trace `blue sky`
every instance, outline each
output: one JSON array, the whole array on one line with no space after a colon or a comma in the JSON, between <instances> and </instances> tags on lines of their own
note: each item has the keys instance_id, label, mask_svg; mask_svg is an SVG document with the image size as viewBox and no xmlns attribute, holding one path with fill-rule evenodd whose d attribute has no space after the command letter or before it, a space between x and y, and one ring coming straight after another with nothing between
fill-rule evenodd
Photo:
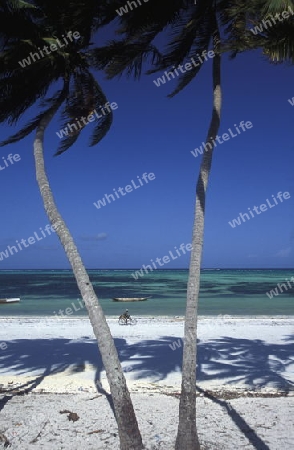
<instances>
[{"instance_id":1,"label":"blue sky","mask_svg":"<svg viewBox=\"0 0 294 450\"><path fill-rule=\"evenodd\" d=\"M153 82L155 75L145 76L138 82L125 79L106 81L102 73L96 74L110 102L116 102L119 108L114 111L114 124L106 137L97 147L89 148L87 144L91 125L87 126L77 143L63 155L53 159L59 140L56 134L62 124L55 118L47 131L45 146L46 163L51 186L59 209L72 233L87 268L138 268L166 255L176 247L191 242L195 195L195 187L200 165L200 157L195 158L191 153L205 139L211 115L212 100L211 61L208 61L192 84L171 100L166 97L173 89L174 81L157 88ZM220 135L243 120L252 122L252 128L216 147L208 192L203 267L227 268L293 268L294 216L294 145L293 134L294 108L287 100L294 97L293 78L293 67L270 64L257 52L242 55L233 61L225 60L223 66L223 105ZM21 160L0 170L1 204L0 253L19 240L27 239L48 223L35 179L32 135L19 143L0 148L0 162L2 166L8 154L20 154ZM33 268L70 268L57 236L53 234L0 261L0 269ZM154 173L156 179L97 210L93 203L145 174ZM280 192L290 192L290 198L234 228L227 223L249 209L264 203ZM189 257L189 253L168 264L164 268L188 268ZM11 127L1 125L1 140L16 131Z\"/></svg>"}]
</instances>

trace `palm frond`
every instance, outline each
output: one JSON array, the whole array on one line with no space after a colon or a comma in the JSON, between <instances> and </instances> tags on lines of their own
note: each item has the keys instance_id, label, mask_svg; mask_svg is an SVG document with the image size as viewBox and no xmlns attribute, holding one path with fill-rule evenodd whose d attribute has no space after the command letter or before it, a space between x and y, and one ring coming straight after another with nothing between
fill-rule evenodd
<instances>
[{"instance_id":1,"label":"palm frond","mask_svg":"<svg viewBox=\"0 0 294 450\"><path fill-rule=\"evenodd\" d=\"M19 131L10 137L0 143L0 146L3 146L20 141L27 136L36 129L44 117L48 115L51 111L55 110L56 106L60 100L65 95L65 91L61 90L56 93L52 98L46 100L46 104L49 104L49 108L43 111Z\"/></svg>"},{"instance_id":2,"label":"palm frond","mask_svg":"<svg viewBox=\"0 0 294 450\"><path fill-rule=\"evenodd\" d=\"M93 131L89 144L91 147L98 144L105 136L108 132L111 126L113 119L113 112L111 108L108 113L100 118ZM95 90L94 97L96 105L96 109L107 104L107 99L99 84L95 81Z\"/></svg>"},{"instance_id":3,"label":"palm frond","mask_svg":"<svg viewBox=\"0 0 294 450\"><path fill-rule=\"evenodd\" d=\"M127 38L131 36L138 36L139 30L148 29L146 28L152 29L157 28L159 32L166 28L166 27L179 19L184 11L191 6L191 0L161 0L159 9L158 4L158 0L150 0L141 7L128 12L128 14L124 15L120 18L120 25L118 28L117 33Z\"/></svg>"},{"instance_id":4,"label":"palm frond","mask_svg":"<svg viewBox=\"0 0 294 450\"><path fill-rule=\"evenodd\" d=\"M261 13L263 15L273 14L280 13L284 11L288 10L289 6L293 8L293 2L290 0L264 0L263 3Z\"/></svg>"},{"instance_id":5,"label":"palm frond","mask_svg":"<svg viewBox=\"0 0 294 450\"><path fill-rule=\"evenodd\" d=\"M146 38L130 42L126 39L122 41L111 41L104 47L94 49L90 52L88 54L89 61L92 66L98 69L104 69L109 80L117 76L121 77L125 71L126 76L129 77L134 76L135 79L139 79L142 73L144 63L150 60L151 64L157 64L161 57L161 55L157 48L148 41L153 41L153 36L149 36Z\"/></svg>"},{"instance_id":6,"label":"palm frond","mask_svg":"<svg viewBox=\"0 0 294 450\"><path fill-rule=\"evenodd\" d=\"M176 87L168 96L170 98L174 97L176 95L180 92L196 77L200 70L203 64L204 63L196 63L200 65L196 67L192 65L192 69L188 71L187 71L182 75L180 76Z\"/></svg>"},{"instance_id":7,"label":"palm frond","mask_svg":"<svg viewBox=\"0 0 294 450\"><path fill-rule=\"evenodd\" d=\"M294 22L288 22L283 24L280 24L268 30L265 37L263 47L264 54L274 63L288 62L292 64L294 63Z\"/></svg>"},{"instance_id":8,"label":"palm frond","mask_svg":"<svg viewBox=\"0 0 294 450\"><path fill-rule=\"evenodd\" d=\"M76 142L80 135L81 131L81 130L76 131L78 132L72 133L68 136L69 137L64 138L59 146L57 151L54 154L55 157L60 155L64 153L66 151Z\"/></svg>"},{"instance_id":9,"label":"palm frond","mask_svg":"<svg viewBox=\"0 0 294 450\"><path fill-rule=\"evenodd\" d=\"M36 9L36 7L34 4L27 2L23 0L8 0L7 2L8 6L9 6L13 9L24 9L22 8L29 9Z\"/></svg>"},{"instance_id":10,"label":"palm frond","mask_svg":"<svg viewBox=\"0 0 294 450\"><path fill-rule=\"evenodd\" d=\"M108 132L112 123L113 115L111 108L106 114L98 114L107 102L107 99L100 86L90 72L86 71L81 71L76 73L62 114L63 122L62 129L67 130L67 135L62 140L54 156L60 155L69 149L76 141L85 127L89 124L88 117L96 112L97 121L88 145L92 146L96 145ZM72 128L69 133L68 128Z\"/></svg>"},{"instance_id":11,"label":"palm frond","mask_svg":"<svg viewBox=\"0 0 294 450\"><path fill-rule=\"evenodd\" d=\"M160 69L167 68L173 65L177 65L183 62L191 52L192 48L197 51L196 49L202 50L211 39L213 31L212 20L214 12L211 1L204 0L200 0L195 7L189 9L176 23L171 26L171 38L167 46L166 52L161 64Z\"/></svg>"},{"instance_id":12,"label":"palm frond","mask_svg":"<svg viewBox=\"0 0 294 450\"><path fill-rule=\"evenodd\" d=\"M72 123L76 117L88 116L97 104L97 99L102 98L101 87L98 94L96 83L90 71L85 50L88 50L93 32L101 23L107 23L106 12L111 17L110 10L111 2L107 0L102 5L95 0L79 0L75 2L68 0L61 2L49 2L45 0L10 0L3 0L0 5L0 21L6 25L0 29L0 122L14 124L37 102L45 102L45 108L33 119L12 136L2 141L1 146L21 140L39 126L40 122L56 107L55 97L47 99L48 93L54 83L62 81L70 86L67 94L63 97L64 105L62 117L66 124ZM44 46L57 45L57 40L68 31L79 31L82 38L78 40L69 40L64 48L57 47L54 51L41 53ZM95 131L92 142L97 142L109 129L112 119L112 113L99 121L100 128ZM62 141L56 153L61 154L74 144L84 126L76 132L70 133ZM97 18L102 11L102 18Z\"/></svg>"}]
</instances>

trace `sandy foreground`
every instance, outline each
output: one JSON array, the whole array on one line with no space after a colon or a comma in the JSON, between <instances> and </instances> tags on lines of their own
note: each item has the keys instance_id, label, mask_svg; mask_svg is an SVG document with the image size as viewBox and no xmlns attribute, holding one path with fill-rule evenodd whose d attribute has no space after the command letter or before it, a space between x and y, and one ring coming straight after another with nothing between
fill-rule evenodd
<instances>
[{"instance_id":1,"label":"sandy foreground","mask_svg":"<svg viewBox=\"0 0 294 450\"><path fill-rule=\"evenodd\" d=\"M116 424L109 400L108 385L96 342L88 318L0 318L0 448L24 449L119 449L119 444ZM200 317L198 331L198 390L197 407L199 436L205 450L213 449L218 450L225 449L290 450L294 449L294 317L271 318L267 317L251 318L221 317L216 318ZM184 324L181 318L162 318L139 318L136 326L119 326L116 318L109 318L108 322L116 343L132 397L146 450L173 450L176 435L181 373L181 364Z\"/></svg>"}]
</instances>

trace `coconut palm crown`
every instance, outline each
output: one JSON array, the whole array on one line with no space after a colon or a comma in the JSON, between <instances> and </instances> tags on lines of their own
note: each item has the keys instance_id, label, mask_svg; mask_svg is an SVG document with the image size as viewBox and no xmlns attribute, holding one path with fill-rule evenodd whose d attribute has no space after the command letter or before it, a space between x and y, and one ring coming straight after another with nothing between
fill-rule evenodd
<instances>
[{"instance_id":1,"label":"coconut palm crown","mask_svg":"<svg viewBox=\"0 0 294 450\"><path fill-rule=\"evenodd\" d=\"M1 91L0 106L0 122L6 122L10 125L14 125L38 101L43 110L18 132L4 141L0 145L4 145L18 141L22 139L35 130L42 119L50 110L54 110L57 104L64 105L61 114L62 128L83 116L87 116L96 108L105 104L108 100L91 72L89 63L87 59L87 51L91 43L91 34L98 26L103 24L102 11L96 6L97 2L89 1L86 8L83 1L73 2L69 0L62 2L51 2L40 0L30 3L19 0L1 1L0 12L0 21L6 26L1 28L0 39L0 87ZM103 115L95 122L89 145L94 146L104 137L110 128L113 119L111 109L108 114ZM85 125L80 126L62 140L55 155L62 153L72 146L79 136ZM93 19L94 15L100 17L100 22ZM25 59L31 61L27 64L23 63ZM83 14L77 14L82 9Z\"/></svg>"}]
</instances>

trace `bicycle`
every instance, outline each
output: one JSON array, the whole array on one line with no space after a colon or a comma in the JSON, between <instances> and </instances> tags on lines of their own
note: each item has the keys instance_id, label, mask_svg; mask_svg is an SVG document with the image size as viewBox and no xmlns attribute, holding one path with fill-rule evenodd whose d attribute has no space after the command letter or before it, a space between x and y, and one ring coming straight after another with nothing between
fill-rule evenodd
<instances>
[{"instance_id":1,"label":"bicycle","mask_svg":"<svg viewBox=\"0 0 294 450\"><path fill-rule=\"evenodd\" d=\"M136 325L138 320L130 317L131 316L127 317L123 314L119 316L118 323L121 325L128 325L128 324L132 325Z\"/></svg>"}]
</instances>

